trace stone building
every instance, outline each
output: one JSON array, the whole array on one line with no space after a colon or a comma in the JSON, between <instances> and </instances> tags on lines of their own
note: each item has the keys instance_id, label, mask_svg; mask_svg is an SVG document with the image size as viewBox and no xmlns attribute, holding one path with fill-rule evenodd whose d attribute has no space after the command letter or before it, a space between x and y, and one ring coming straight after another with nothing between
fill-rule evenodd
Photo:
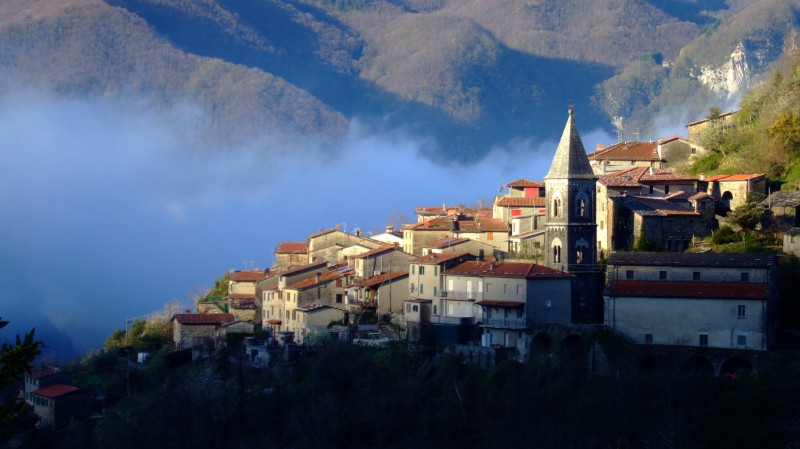
<instances>
[{"instance_id":1,"label":"stone building","mask_svg":"<svg viewBox=\"0 0 800 449\"><path fill-rule=\"evenodd\" d=\"M632 168L638 168L680 170L686 168L697 159L707 154L707 150L699 145L678 137L672 137L656 141L642 142L621 142L605 147L599 148L588 156L593 169L597 176Z\"/></svg>"},{"instance_id":2,"label":"stone building","mask_svg":"<svg viewBox=\"0 0 800 449\"><path fill-rule=\"evenodd\" d=\"M604 294L604 324L637 343L761 350L766 350L774 343L778 324L778 301L776 279L777 262L774 254L690 253L616 253L608 259L607 283Z\"/></svg>"},{"instance_id":3,"label":"stone building","mask_svg":"<svg viewBox=\"0 0 800 449\"><path fill-rule=\"evenodd\" d=\"M173 345L175 349L184 349L196 346L214 346L219 335L220 330L224 324L236 321L234 315L229 313L196 314L188 313L176 314L171 318L173 333Z\"/></svg>"},{"instance_id":4,"label":"stone building","mask_svg":"<svg viewBox=\"0 0 800 449\"><path fill-rule=\"evenodd\" d=\"M38 418L37 427L55 430L67 426L72 419L83 420L90 416L91 408L91 398L88 393L75 386L56 384L32 392L31 395L35 414Z\"/></svg>"},{"instance_id":5,"label":"stone building","mask_svg":"<svg viewBox=\"0 0 800 449\"><path fill-rule=\"evenodd\" d=\"M716 175L708 177L702 177L699 181L700 186L706 186L706 191L716 202L717 213L724 215L729 211L738 208L749 201L760 202L767 197L767 191L766 178L764 174L735 174L733 175Z\"/></svg>"},{"instance_id":6,"label":"stone building","mask_svg":"<svg viewBox=\"0 0 800 449\"><path fill-rule=\"evenodd\" d=\"M275 259L274 268L281 270L284 270L296 266L308 264L309 260L308 255L308 247L307 242L281 242L274 251Z\"/></svg>"}]
</instances>

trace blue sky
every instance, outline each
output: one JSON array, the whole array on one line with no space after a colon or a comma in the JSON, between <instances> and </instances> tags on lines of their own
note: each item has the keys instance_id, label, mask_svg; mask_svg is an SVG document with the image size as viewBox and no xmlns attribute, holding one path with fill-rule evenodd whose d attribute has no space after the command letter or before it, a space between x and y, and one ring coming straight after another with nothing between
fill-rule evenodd
<instances>
[{"instance_id":1,"label":"blue sky","mask_svg":"<svg viewBox=\"0 0 800 449\"><path fill-rule=\"evenodd\" d=\"M529 141L522 138L494 151L480 163L469 166L435 163L417 154L422 141L401 131L374 136L354 122L347 136L337 146L324 148L311 142L288 153L271 142L268 136L241 147L198 150L196 145L204 113L188 104L169 110L154 108L144 101L122 103L112 99L64 99L28 90L0 96L0 203L5 207L0 217L0 315L13 324L0 332L0 341L34 326L52 354L63 360L102 345L104 337L125 324L126 318L147 314L176 299L189 303L192 295L209 287L225 270L271 266L273 250L280 240L304 240L306 235L339 223L349 229L375 230L384 228L390 215L398 212L412 218L415 205L474 204L479 197L490 201L503 183L520 178L542 179L548 168L557 141ZM581 130L586 148L611 141L612 137L602 132Z\"/></svg>"}]
</instances>

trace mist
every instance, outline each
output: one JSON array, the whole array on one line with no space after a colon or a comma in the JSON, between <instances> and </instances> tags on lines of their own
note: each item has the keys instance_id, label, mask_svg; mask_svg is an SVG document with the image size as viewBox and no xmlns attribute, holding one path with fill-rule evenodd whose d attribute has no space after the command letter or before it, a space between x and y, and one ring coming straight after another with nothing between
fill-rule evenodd
<instances>
[{"instance_id":1,"label":"mist","mask_svg":"<svg viewBox=\"0 0 800 449\"><path fill-rule=\"evenodd\" d=\"M192 296L208 288L227 270L272 266L274 249L280 241L303 241L309 233L340 224L350 231L359 228L367 232L384 228L391 214L399 212L413 218L414 207L422 205L475 204L480 197L489 204L502 184L520 178L540 179L546 174L557 142L519 139L492 150L486 158L473 165L435 163L423 154L429 143L398 131L375 135L354 121L347 135L334 147L308 142L290 152L265 136L244 146L202 149L204 112L188 103L167 109L142 101L101 98L65 98L32 90L8 90L0 99L0 203L5 207L0 219L0 317L12 323L0 332L0 342L36 327L36 336L46 344L45 352L63 361L100 346L113 329L124 329L126 319L147 315L176 298L192 309ZM614 141L601 131L583 133L586 148Z\"/></svg>"}]
</instances>

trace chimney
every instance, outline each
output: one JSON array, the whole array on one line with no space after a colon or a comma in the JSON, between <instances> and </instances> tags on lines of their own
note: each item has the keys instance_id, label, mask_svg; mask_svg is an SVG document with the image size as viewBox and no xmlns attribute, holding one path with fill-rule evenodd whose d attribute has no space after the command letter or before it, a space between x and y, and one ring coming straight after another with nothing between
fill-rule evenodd
<instances>
[{"instance_id":1,"label":"chimney","mask_svg":"<svg viewBox=\"0 0 800 449\"><path fill-rule=\"evenodd\" d=\"M495 262L491 262L490 265L490 270L494 271L493 270L497 267L496 266Z\"/></svg>"},{"instance_id":2,"label":"chimney","mask_svg":"<svg viewBox=\"0 0 800 449\"><path fill-rule=\"evenodd\" d=\"M387 225L386 228L386 232L389 233L393 232L394 230L394 226L392 225Z\"/></svg>"},{"instance_id":3,"label":"chimney","mask_svg":"<svg viewBox=\"0 0 800 449\"><path fill-rule=\"evenodd\" d=\"M662 147L663 139L661 138L658 139L657 152L659 160L663 160L663 145Z\"/></svg>"},{"instance_id":4,"label":"chimney","mask_svg":"<svg viewBox=\"0 0 800 449\"><path fill-rule=\"evenodd\" d=\"M340 224L337 223L335 226L336 231L337 230L340 230Z\"/></svg>"},{"instance_id":5,"label":"chimney","mask_svg":"<svg viewBox=\"0 0 800 449\"><path fill-rule=\"evenodd\" d=\"M321 273L317 272L315 275L315 282L318 283L321 281Z\"/></svg>"},{"instance_id":6,"label":"chimney","mask_svg":"<svg viewBox=\"0 0 800 449\"><path fill-rule=\"evenodd\" d=\"M442 210L445 214L447 211L447 209L446 202L443 201L442 208Z\"/></svg>"},{"instance_id":7,"label":"chimney","mask_svg":"<svg viewBox=\"0 0 800 449\"><path fill-rule=\"evenodd\" d=\"M361 237L363 233L362 234L362 230L360 228L356 228L355 231L355 235L359 237Z\"/></svg>"},{"instance_id":8,"label":"chimney","mask_svg":"<svg viewBox=\"0 0 800 449\"><path fill-rule=\"evenodd\" d=\"M191 310L187 309L185 311L186 314L191 314Z\"/></svg>"}]
</instances>

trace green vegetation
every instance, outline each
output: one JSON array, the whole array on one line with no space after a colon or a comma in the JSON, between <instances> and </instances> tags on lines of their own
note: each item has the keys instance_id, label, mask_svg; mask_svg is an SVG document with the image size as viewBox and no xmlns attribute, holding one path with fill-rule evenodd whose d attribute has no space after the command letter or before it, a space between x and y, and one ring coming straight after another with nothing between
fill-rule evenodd
<instances>
[{"instance_id":1,"label":"green vegetation","mask_svg":"<svg viewBox=\"0 0 800 449\"><path fill-rule=\"evenodd\" d=\"M27 333L21 338L17 335L13 344L5 340L0 347L0 392L4 390L23 377L24 373L29 371L34 359L40 354L41 342L34 339L35 329ZM23 413L25 406L24 402L12 399L7 402L5 397L0 399L0 427L7 426L17 419ZM0 317L0 329L4 328L9 324Z\"/></svg>"},{"instance_id":2,"label":"green vegetation","mask_svg":"<svg viewBox=\"0 0 800 449\"><path fill-rule=\"evenodd\" d=\"M662 251L662 248L655 241L650 240L643 232L636 240L631 250L635 252L655 252Z\"/></svg>"}]
</instances>

